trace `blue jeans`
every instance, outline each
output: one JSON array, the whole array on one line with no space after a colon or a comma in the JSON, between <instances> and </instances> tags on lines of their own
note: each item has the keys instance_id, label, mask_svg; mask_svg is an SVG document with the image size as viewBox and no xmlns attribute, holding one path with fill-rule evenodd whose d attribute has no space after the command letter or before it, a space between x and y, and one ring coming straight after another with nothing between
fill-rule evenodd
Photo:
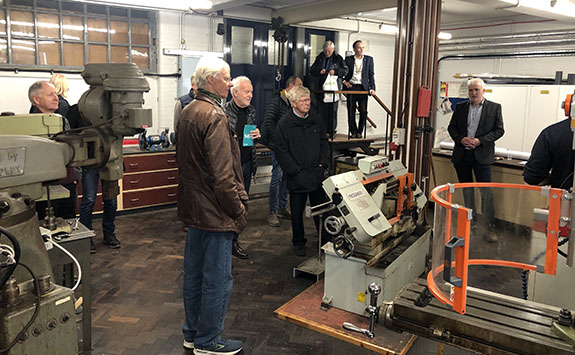
<instances>
[{"instance_id":1,"label":"blue jeans","mask_svg":"<svg viewBox=\"0 0 575 355\"><path fill-rule=\"evenodd\" d=\"M251 159L250 161L244 164L242 164L242 170L244 182L244 187L249 196L249 193L251 182L254 162Z\"/></svg>"},{"instance_id":2,"label":"blue jeans","mask_svg":"<svg viewBox=\"0 0 575 355\"><path fill-rule=\"evenodd\" d=\"M93 230L92 222L93 210L96 200L99 178L99 170L95 169L86 169L82 168L82 196L80 208L80 222L89 229ZM108 236L114 235L115 231L115 221L117 206L117 202L115 198L114 199L104 200L103 219L102 223L104 239Z\"/></svg>"},{"instance_id":3,"label":"blue jeans","mask_svg":"<svg viewBox=\"0 0 575 355\"><path fill-rule=\"evenodd\" d=\"M184 257L184 274L183 295L185 311L185 320L183 328L183 333L186 341L192 341L198 346L207 347L219 341L224 328L224 322L233 283L232 274L232 242L235 232L211 232L190 228L188 229Z\"/></svg>"},{"instance_id":4,"label":"blue jeans","mask_svg":"<svg viewBox=\"0 0 575 355\"><path fill-rule=\"evenodd\" d=\"M284 175L284 173L275 156L275 152L272 152L272 174L270 183L269 194L269 211L271 215L277 213L278 209L287 209L288 199L287 181Z\"/></svg>"}]
</instances>

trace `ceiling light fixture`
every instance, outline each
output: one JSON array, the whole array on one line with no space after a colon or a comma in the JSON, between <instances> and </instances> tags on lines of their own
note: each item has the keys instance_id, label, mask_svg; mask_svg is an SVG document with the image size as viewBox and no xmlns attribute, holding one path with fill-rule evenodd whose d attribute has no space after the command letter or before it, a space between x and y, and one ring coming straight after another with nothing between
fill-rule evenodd
<instances>
[{"instance_id":1,"label":"ceiling light fixture","mask_svg":"<svg viewBox=\"0 0 575 355\"><path fill-rule=\"evenodd\" d=\"M190 3L190 9L195 10L208 10L212 8L213 4L211 0L191 0Z\"/></svg>"},{"instance_id":2,"label":"ceiling light fixture","mask_svg":"<svg viewBox=\"0 0 575 355\"><path fill-rule=\"evenodd\" d=\"M552 13L556 15L566 16L571 17L575 17L575 3L569 0L555 0L551 1L535 0L499 0L509 4L515 5L517 7L505 8L509 10L534 14L534 12L529 12L528 9L542 11ZM523 7L524 11L521 11Z\"/></svg>"},{"instance_id":3,"label":"ceiling light fixture","mask_svg":"<svg viewBox=\"0 0 575 355\"><path fill-rule=\"evenodd\" d=\"M452 34L447 32L439 32L438 37L439 39L446 40L450 40L452 38Z\"/></svg>"},{"instance_id":4,"label":"ceiling light fixture","mask_svg":"<svg viewBox=\"0 0 575 355\"><path fill-rule=\"evenodd\" d=\"M394 34L398 32L398 30L397 26L393 25L384 24L380 24L379 26L379 30L385 34Z\"/></svg>"}]
</instances>

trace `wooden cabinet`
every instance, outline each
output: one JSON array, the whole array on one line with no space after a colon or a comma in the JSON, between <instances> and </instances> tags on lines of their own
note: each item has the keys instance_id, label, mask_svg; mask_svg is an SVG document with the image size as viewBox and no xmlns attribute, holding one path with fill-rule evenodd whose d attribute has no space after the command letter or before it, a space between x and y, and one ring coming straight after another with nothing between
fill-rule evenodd
<instances>
[{"instance_id":1,"label":"wooden cabinet","mask_svg":"<svg viewBox=\"0 0 575 355\"><path fill-rule=\"evenodd\" d=\"M121 183L121 202L119 201L119 209L126 210L145 207L176 203L177 199L178 171L175 156L175 150L161 152L126 154L124 158L125 173Z\"/></svg>"},{"instance_id":2,"label":"wooden cabinet","mask_svg":"<svg viewBox=\"0 0 575 355\"><path fill-rule=\"evenodd\" d=\"M125 169L123 179L119 181L120 187L120 194L117 198L117 205L118 211L177 203L178 170L174 150L153 153L141 151L136 147L126 147L124 157L124 165ZM103 208L103 202L101 192L101 184L99 184L94 213L102 212ZM78 183L78 213L80 208L82 192L81 182Z\"/></svg>"}]
</instances>

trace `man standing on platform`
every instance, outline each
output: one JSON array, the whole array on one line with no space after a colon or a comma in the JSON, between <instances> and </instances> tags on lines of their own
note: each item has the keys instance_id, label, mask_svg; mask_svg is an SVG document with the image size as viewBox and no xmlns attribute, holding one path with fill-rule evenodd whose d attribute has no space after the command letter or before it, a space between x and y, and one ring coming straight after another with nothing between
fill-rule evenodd
<instances>
[{"instance_id":1,"label":"man standing on platform","mask_svg":"<svg viewBox=\"0 0 575 355\"><path fill-rule=\"evenodd\" d=\"M501 104L484 99L485 85L482 79L474 78L468 81L468 90L469 100L457 104L448 127L448 132L455 143L452 160L460 183L473 182L473 173L477 182L491 182L491 166L494 162L495 150L495 141L502 137L504 133ZM491 188L481 188L482 208L482 216L487 227L485 239L490 242L495 242L499 239L495 233L493 195ZM474 189L466 188L464 192L465 207L475 210L475 194Z\"/></svg>"},{"instance_id":2,"label":"man standing on platform","mask_svg":"<svg viewBox=\"0 0 575 355\"><path fill-rule=\"evenodd\" d=\"M262 136L260 142L268 147L272 152L272 173L269 190L269 211L268 224L273 227L280 227L279 217L291 219L291 215L288 209L288 193L285 175L276 158L273 140L276 127L280 119L292 108L288 98L288 94L292 88L302 85L302 81L299 77L291 76L286 80L286 88L273 97L268 104L266 114L262 128Z\"/></svg>"},{"instance_id":3,"label":"man standing on platform","mask_svg":"<svg viewBox=\"0 0 575 355\"><path fill-rule=\"evenodd\" d=\"M345 62L349 69L347 74L344 79L343 83L346 89L356 91L369 91L370 95L375 94L374 62L372 57L364 54L365 45L361 40L357 40L353 44L354 55L346 57ZM347 100L348 122L348 129L350 137L361 138L365 129L367 118L367 107L368 97L364 94L347 94ZM356 125L355 113L356 111L356 105L360 114L359 125Z\"/></svg>"},{"instance_id":4,"label":"man standing on platform","mask_svg":"<svg viewBox=\"0 0 575 355\"><path fill-rule=\"evenodd\" d=\"M232 96L232 100L228 101L223 107L228 119L231 130L236 133L240 152L242 170L243 174L244 187L249 196L250 185L257 168L255 143L260 137L260 132L256 125L256 109L251 105L251 101L253 94L253 87L249 78L245 76L239 76L232 81L232 86L231 90ZM233 242L232 254L241 259L247 259L249 254L241 247L238 241L238 235L236 235ZM251 127L247 133L246 127Z\"/></svg>"},{"instance_id":5,"label":"man standing on platform","mask_svg":"<svg viewBox=\"0 0 575 355\"><path fill-rule=\"evenodd\" d=\"M310 69L310 75L317 78L318 90L324 90L324 84L329 80L335 80L337 85L329 90L342 90L342 80L348 73L348 68L344 60L339 54L335 53L335 44L331 41L326 41L323 46L323 50L316 58ZM316 97L320 116L323 120L323 124L328 134L333 137L337 128L337 114L339 103L336 99L340 94L318 94ZM326 96L329 98L325 101Z\"/></svg>"},{"instance_id":6,"label":"man standing on platform","mask_svg":"<svg viewBox=\"0 0 575 355\"><path fill-rule=\"evenodd\" d=\"M195 354L236 354L243 348L242 341L221 338L225 317L232 288L232 249L234 236L246 227L247 221L247 207L248 196L244 188L237 138L233 135L222 107L222 99L226 98L232 85L229 65L221 59L206 57L199 61L196 72L198 89L195 99L183 110L178 124L176 153L179 172L178 201L178 217L188 228L184 256L184 276L183 293L185 312L185 322L183 327L184 347L189 350L193 349Z\"/></svg>"}]
</instances>

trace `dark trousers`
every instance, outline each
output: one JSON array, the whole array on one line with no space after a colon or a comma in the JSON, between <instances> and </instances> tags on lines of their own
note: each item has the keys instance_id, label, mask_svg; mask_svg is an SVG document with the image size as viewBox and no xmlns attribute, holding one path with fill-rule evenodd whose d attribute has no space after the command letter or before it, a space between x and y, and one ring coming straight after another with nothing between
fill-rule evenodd
<instances>
[{"instance_id":1,"label":"dark trousers","mask_svg":"<svg viewBox=\"0 0 575 355\"><path fill-rule=\"evenodd\" d=\"M473 175L474 173L476 182L491 182L491 165L479 164L475 158L473 150L465 150L464 156L460 162L454 165L460 183L473 182ZM489 228L493 228L494 217L493 193L492 188L484 187L480 188L482 211L482 215L485 219L485 222ZM466 207L473 209L475 216L475 189L471 188L465 188L463 191L465 206Z\"/></svg>"},{"instance_id":2,"label":"dark trousers","mask_svg":"<svg viewBox=\"0 0 575 355\"><path fill-rule=\"evenodd\" d=\"M348 94L347 97L348 123L349 134L354 135L357 133L363 134L366 125L367 115L367 103L368 99L367 95L360 95L358 94L354 95ZM364 91L363 85L355 84L348 90L359 91ZM358 125L356 125L355 113L356 111L356 106L357 106L360 116Z\"/></svg>"},{"instance_id":3,"label":"dark trousers","mask_svg":"<svg viewBox=\"0 0 575 355\"><path fill-rule=\"evenodd\" d=\"M249 192L251 184L252 177L253 167L254 162L251 160L246 163L242 165L242 171L244 182L244 187L246 191L246 192L249 196ZM237 244L239 235L238 233L234 233L233 242Z\"/></svg>"},{"instance_id":4,"label":"dark trousers","mask_svg":"<svg viewBox=\"0 0 575 355\"><path fill-rule=\"evenodd\" d=\"M309 195L310 205L313 206L318 205L328 201L327 197L322 188L316 190L311 192L294 192L290 191L290 203L292 230L292 239L293 245L305 245L307 241L305 237L305 233L303 220L306 202ZM331 238L322 225L322 245L331 240ZM316 228L319 234L319 216L315 216L314 221Z\"/></svg>"},{"instance_id":5,"label":"dark trousers","mask_svg":"<svg viewBox=\"0 0 575 355\"><path fill-rule=\"evenodd\" d=\"M327 103L321 102L319 105L320 115L322 118L322 122L327 133L332 137L333 137L337 128L337 122L338 100L333 103Z\"/></svg>"}]
</instances>

